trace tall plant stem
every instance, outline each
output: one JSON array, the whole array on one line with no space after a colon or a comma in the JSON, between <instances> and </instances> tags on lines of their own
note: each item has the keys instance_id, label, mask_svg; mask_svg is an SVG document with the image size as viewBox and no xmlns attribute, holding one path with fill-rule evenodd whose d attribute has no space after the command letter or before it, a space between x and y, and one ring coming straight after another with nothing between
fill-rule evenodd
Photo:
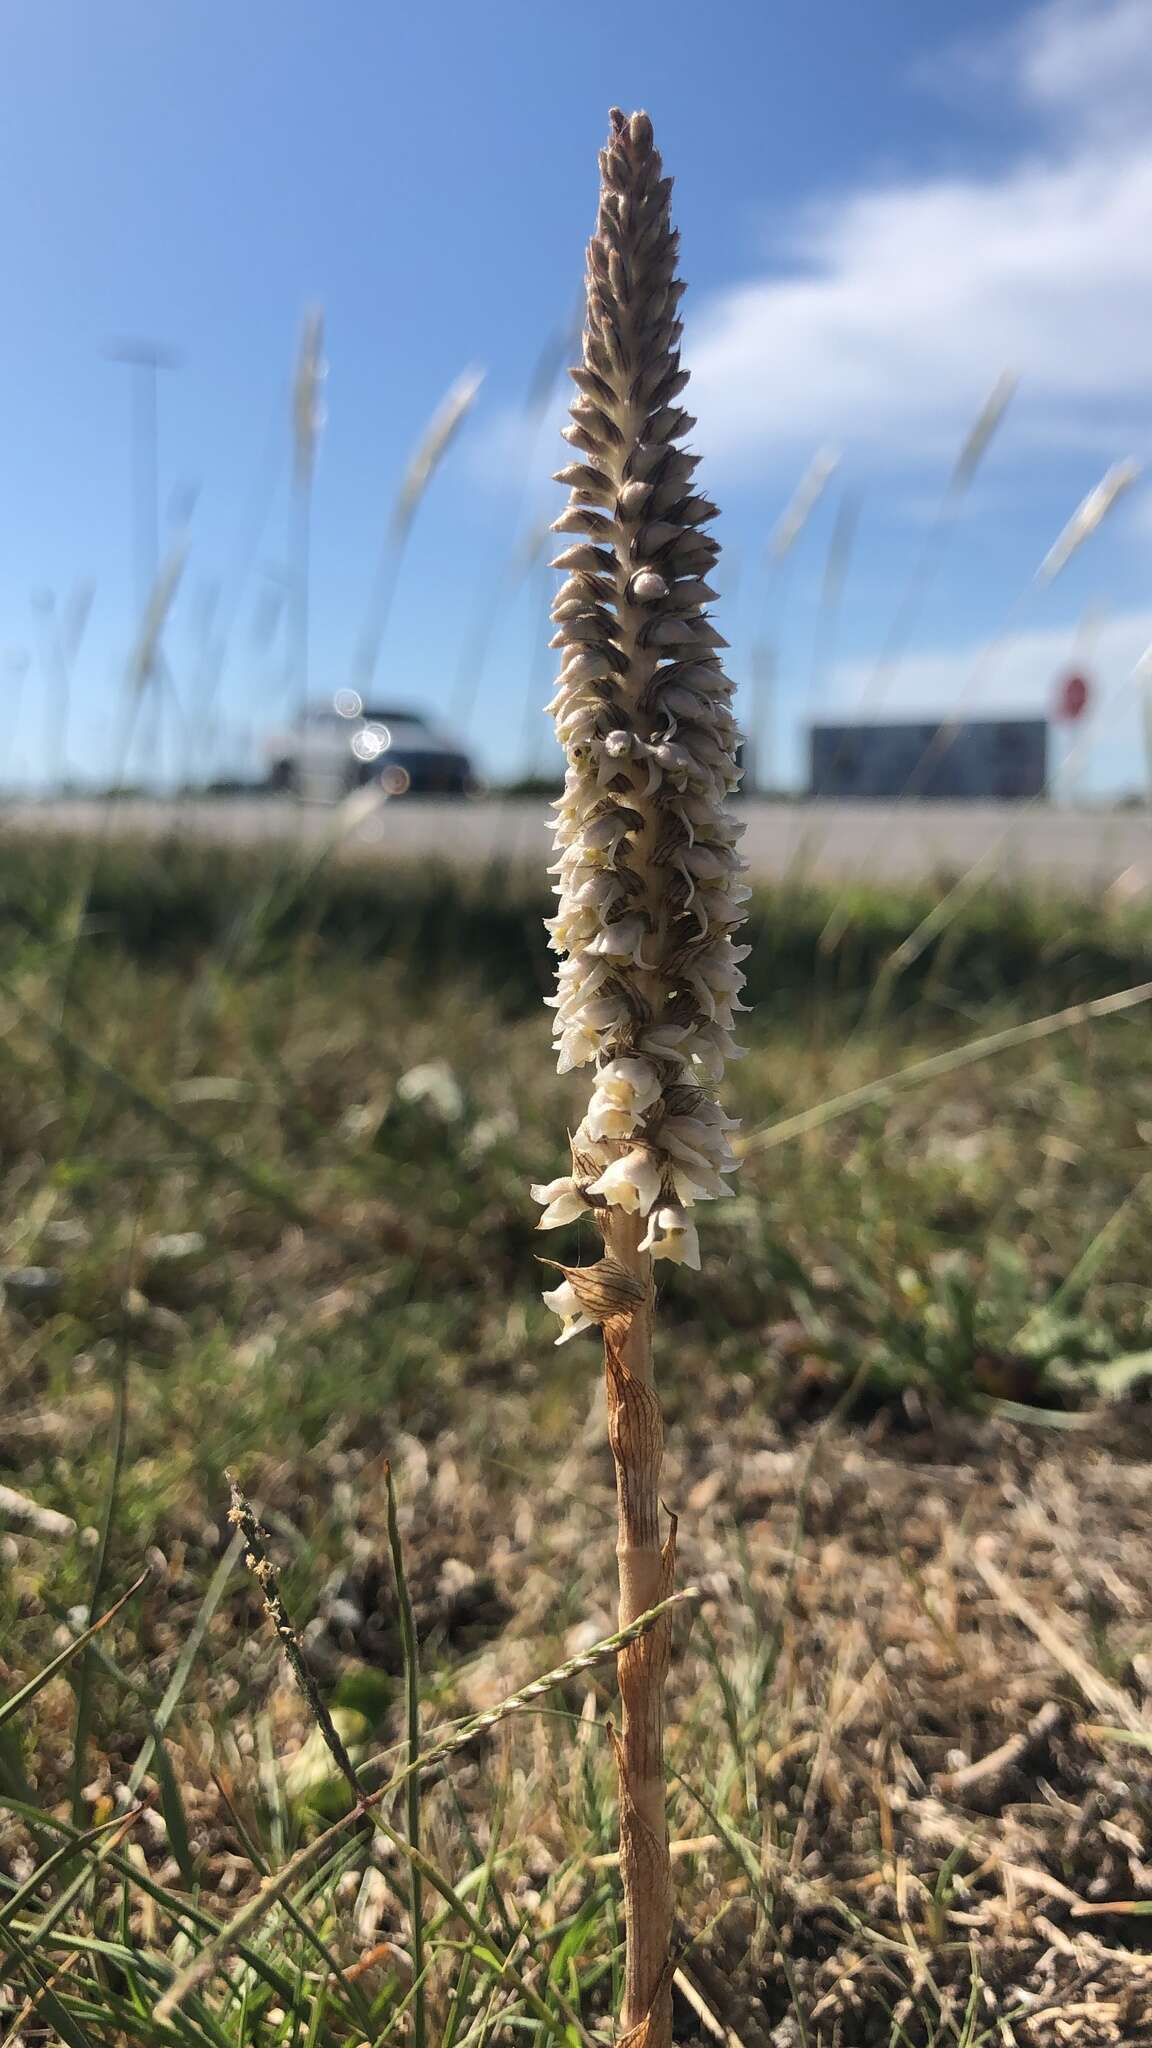
<instances>
[{"instance_id":1,"label":"tall plant stem","mask_svg":"<svg viewBox=\"0 0 1152 2048\"><path fill-rule=\"evenodd\" d=\"M594 1064L595 1080L585 1118L571 1137L571 1172L532 1187L545 1230L596 1216L607 1255L588 1267L559 1266L564 1280L543 1296L563 1325L559 1343L596 1324L603 1331L609 1430L618 1488L619 1613L624 1625L662 1600L674 1577L675 1519L661 1544L659 1485L664 1435L652 1364L652 1259L664 1258L700 1270L693 1203L732 1192L723 1177L735 1163L716 1090L732 1041L744 953L731 939L743 920L739 826L725 806L739 779L731 686L718 655L726 643L707 614L718 543L704 531L718 510L694 483L698 459L681 444L696 422L677 402L685 388L670 188L646 113L611 109L596 229L588 247L583 354L565 437L574 456L556 476L571 494L554 531L582 537L553 561L567 575L553 602L554 646L563 650L552 712L568 764L555 827L558 912L546 925L559 955L555 1035L560 1071ZM621 2042L632 2048L670 2048L672 2033L670 1945L671 1899L663 1755L664 1686L671 1648L664 1621L620 1654L621 1728L612 1734L618 1765L626 1950Z\"/></svg>"},{"instance_id":2,"label":"tall plant stem","mask_svg":"<svg viewBox=\"0 0 1152 2048\"><path fill-rule=\"evenodd\" d=\"M664 1689L670 1655L670 1627L666 1615L645 1635L619 1651L617 1664L621 1701L621 1727L614 1739L620 1794L620 1846L626 1941L623 2040L639 2048L666 2048L671 2042L671 1883L663 1749ZM639 1218L611 1208L604 1217L606 1251L644 1287L642 1303L603 1324L609 1439L615 1464L618 1507L619 1626L624 1627L668 1596L674 1576L675 1522L661 1544L659 1482L663 1453L663 1422L654 1380L652 1351L653 1287L650 1255L637 1248L645 1226Z\"/></svg>"}]
</instances>

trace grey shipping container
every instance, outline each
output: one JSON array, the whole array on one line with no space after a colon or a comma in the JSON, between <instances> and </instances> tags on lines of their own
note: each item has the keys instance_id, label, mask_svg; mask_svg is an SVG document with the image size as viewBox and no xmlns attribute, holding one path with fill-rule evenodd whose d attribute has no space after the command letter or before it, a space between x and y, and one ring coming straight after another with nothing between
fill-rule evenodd
<instances>
[{"instance_id":1,"label":"grey shipping container","mask_svg":"<svg viewBox=\"0 0 1152 2048\"><path fill-rule=\"evenodd\" d=\"M947 722L920 721L819 723L810 728L810 796L867 799L917 798L943 800L1017 800L1043 796L1047 786L1048 724L1043 718L999 718Z\"/></svg>"}]
</instances>

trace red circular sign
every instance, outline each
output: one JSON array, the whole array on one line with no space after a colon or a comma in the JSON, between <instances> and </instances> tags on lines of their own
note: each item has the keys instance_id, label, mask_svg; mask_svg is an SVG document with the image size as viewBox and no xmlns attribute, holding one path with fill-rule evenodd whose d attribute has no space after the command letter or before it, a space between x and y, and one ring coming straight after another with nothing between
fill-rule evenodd
<instances>
[{"instance_id":1,"label":"red circular sign","mask_svg":"<svg viewBox=\"0 0 1152 2048\"><path fill-rule=\"evenodd\" d=\"M1078 673L1071 673L1060 684L1057 695L1057 716L1064 720L1073 722L1081 718L1088 708L1091 696L1091 686L1085 677Z\"/></svg>"}]
</instances>

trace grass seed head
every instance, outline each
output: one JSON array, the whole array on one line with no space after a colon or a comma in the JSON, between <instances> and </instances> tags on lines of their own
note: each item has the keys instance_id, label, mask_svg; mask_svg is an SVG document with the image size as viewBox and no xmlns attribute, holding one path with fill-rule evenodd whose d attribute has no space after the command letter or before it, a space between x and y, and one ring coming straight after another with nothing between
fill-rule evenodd
<instances>
[{"instance_id":1,"label":"grass seed head","mask_svg":"<svg viewBox=\"0 0 1152 2048\"><path fill-rule=\"evenodd\" d=\"M314 468L317 444L324 419L321 391L328 370L323 355L323 315L320 307L312 307L305 313L292 392L294 454L297 480L304 485L310 483Z\"/></svg>"},{"instance_id":2,"label":"grass seed head","mask_svg":"<svg viewBox=\"0 0 1152 2048\"><path fill-rule=\"evenodd\" d=\"M422 497L435 472L472 409L484 380L484 370L473 368L463 373L450 388L431 419L410 461L400 488L393 516L393 532L399 536L407 531Z\"/></svg>"},{"instance_id":3,"label":"grass seed head","mask_svg":"<svg viewBox=\"0 0 1152 2048\"><path fill-rule=\"evenodd\" d=\"M1077 550L1094 534L1119 497L1137 481L1141 473L1139 464L1129 458L1113 465L1097 485L1088 493L1049 550L1036 573L1036 581L1041 584L1049 583L1060 573Z\"/></svg>"}]
</instances>

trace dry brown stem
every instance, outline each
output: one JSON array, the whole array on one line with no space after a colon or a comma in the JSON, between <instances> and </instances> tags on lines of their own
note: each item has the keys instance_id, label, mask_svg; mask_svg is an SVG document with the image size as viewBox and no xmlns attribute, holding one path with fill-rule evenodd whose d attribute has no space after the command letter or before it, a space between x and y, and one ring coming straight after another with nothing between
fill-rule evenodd
<instances>
[{"instance_id":1,"label":"dry brown stem","mask_svg":"<svg viewBox=\"0 0 1152 2048\"><path fill-rule=\"evenodd\" d=\"M620 2017L625 2041L639 2048L662 2048L671 2041L671 1882L663 1753L664 1689L670 1654L670 1621L666 1615L643 1637L627 1645L617 1656L622 1728L613 1738L620 1788L620 1857L626 1925L625 1993ZM663 1422L653 1377L651 1258L637 1249L643 1226L638 1218L610 1209L604 1219L606 1250L644 1287L642 1302L603 1324L609 1439L615 1465L618 1506L619 1625L623 1627L670 1595L673 1586L676 1531L674 1518L663 1544L660 1535L659 1478L663 1455Z\"/></svg>"}]
</instances>

